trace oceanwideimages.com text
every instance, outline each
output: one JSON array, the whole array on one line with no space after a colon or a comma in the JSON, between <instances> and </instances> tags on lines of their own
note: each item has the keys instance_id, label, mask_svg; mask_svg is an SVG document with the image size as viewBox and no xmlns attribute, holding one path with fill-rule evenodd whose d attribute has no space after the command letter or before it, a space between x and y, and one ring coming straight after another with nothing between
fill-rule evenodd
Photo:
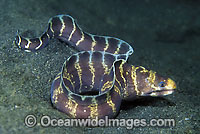
<instances>
[{"instance_id":1,"label":"oceanwideimages.com text","mask_svg":"<svg viewBox=\"0 0 200 134\"><path fill-rule=\"evenodd\" d=\"M148 121L147 119L131 119L133 118L127 119L109 119L107 116L103 119L93 118L95 119L71 119L67 118L65 119L61 119L51 118L51 117L46 115L41 117L37 119L34 115L27 115L25 118L25 125L29 127L33 127L39 124L40 125L43 127L67 127L78 126L85 127L83 126L100 127L126 127L127 129L131 129L135 127L174 127L175 125L175 120L173 119L152 119Z\"/></svg>"}]
</instances>

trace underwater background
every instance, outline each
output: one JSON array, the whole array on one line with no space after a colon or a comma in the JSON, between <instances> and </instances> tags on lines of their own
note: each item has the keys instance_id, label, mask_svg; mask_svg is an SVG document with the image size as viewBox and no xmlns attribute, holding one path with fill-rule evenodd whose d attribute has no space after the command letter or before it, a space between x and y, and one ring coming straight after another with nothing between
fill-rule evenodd
<instances>
[{"instance_id":1,"label":"underwater background","mask_svg":"<svg viewBox=\"0 0 200 134\"><path fill-rule=\"evenodd\" d=\"M85 133L107 134L116 133L155 134L155 133L170 134L195 134L200 132L200 34L200 0L1 0L0 5L0 90L0 134L25 133ZM17 48L14 42L17 30L25 37L36 37L41 35L46 29L49 18L59 14L67 14L72 16L83 30L93 34L117 37L129 43L134 48L134 52L129 58L129 63L135 65L140 65L153 70L176 81L177 85L176 91L171 95L160 98L146 98L130 102L123 102L117 119L143 118L149 120L155 118L174 118L176 125L173 127L135 127L129 130L125 127L97 127L93 128L87 127L43 127L38 123L35 127L31 128L27 127L24 122L26 116L30 114L35 115L38 119L47 114L53 118L62 119L68 118L66 115L53 108L50 99L50 88L53 80L56 75L61 69L62 65L66 59L77 51L64 43L54 39L50 41L48 46L41 50L34 53L28 53Z\"/></svg>"}]
</instances>

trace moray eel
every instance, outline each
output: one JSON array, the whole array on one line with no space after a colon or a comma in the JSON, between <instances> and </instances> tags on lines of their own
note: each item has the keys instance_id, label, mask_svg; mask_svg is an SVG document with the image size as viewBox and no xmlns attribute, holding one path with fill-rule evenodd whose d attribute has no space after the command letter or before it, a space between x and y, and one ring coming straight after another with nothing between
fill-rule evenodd
<instances>
[{"instance_id":1,"label":"moray eel","mask_svg":"<svg viewBox=\"0 0 200 134\"><path fill-rule=\"evenodd\" d=\"M133 53L133 48L126 42L120 39L114 37L94 35L83 31L70 15L58 15L53 17L49 20L47 29L40 37L31 39L23 37L17 34L15 42L19 48L28 52L33 52L45 47L50 39L55 38L60 39L80 51L68 58L63 65L61 72L55 77L51 87L51 100L53 104L58 110L63 112L73 118L105 118L105 116L112 118L116 117L120 109L121 101L124 100L133 100L138 98L141 96L163 96L172 94L176 86L175 82L170 78L161 76L155 72L144 67L140 66L129 65L127 62L128 57Z\"/></svg>"}]
</instances>

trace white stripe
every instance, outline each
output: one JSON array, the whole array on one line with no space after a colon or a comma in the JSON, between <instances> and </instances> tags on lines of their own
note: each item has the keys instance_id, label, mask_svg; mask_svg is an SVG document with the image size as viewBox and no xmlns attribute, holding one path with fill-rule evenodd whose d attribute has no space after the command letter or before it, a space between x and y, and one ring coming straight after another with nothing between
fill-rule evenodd
<instances>
[{"instance_id":1,"label":"white stripe","mask_svg":"<svg viewBox=\"0 0 200 134\"><path fill-rule=\"evenodd\" d=\"M59 18L62 24L62 27L61 27L59 36L62 36L63 31L65 28L65 24L62 18L62 16L59 16Z\"/></svg>"},{"instance_id":2,"label":"white stripe","mask_svg":"<svg viewBox=\"0 0 200 134\"><path fill-rule=\"evenodd\" d=\"M73 29L72 32L71 32L69 37L68 40L69 42L71 40L72 36L76 30L76 26L74 21L71 17L73 25Z\"/></svg>"},{"instance_id":3,"label":"white stripe","mask_svg":"<svg viewBox=\"0 0 200 134\"><path fill-rule=\"evenodd\" d=\"M40 48L43 44L42 39L41 41L41 37L39 37L40 44L38 44L40 45L35 48L36 50Z\"/></svg>"},{"instance_id":4,"label":"white stripe","mask_svg":"<svg viewBox=\"0 0 200 134\"><path fill-rule=\"evenodd\" d=\"M29 42L25 45L25 49L26 47L28 49L30 47L30 43L31 43L29 39L25 39Z\"/></svg>"},{"instance_id":5,"label":"white stripe","mask_svg":"<svg viewBox=\"0 0 200 134\"><path fill-rule=\"evenodd\" d=\"M21 44L20 46L21 42L21 37L18 35L19 40L17 46L18 44L19 48L21 48Z\"/></svg>"}]
</instances>

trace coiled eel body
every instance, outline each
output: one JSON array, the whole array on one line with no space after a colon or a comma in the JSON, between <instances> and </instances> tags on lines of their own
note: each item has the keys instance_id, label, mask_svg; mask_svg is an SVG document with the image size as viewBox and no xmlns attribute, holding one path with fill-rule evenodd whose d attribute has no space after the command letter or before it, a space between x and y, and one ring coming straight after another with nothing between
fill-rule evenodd
<instances>
[{"instance_id":1,"label":"coiled eel body","mask_svg":"<svg viewBox=\"0 0 200 134\"><path fill-rule=\"evenodd\" d=\"M175 81L167 77L163 77L151 70L149 70L141 66L130 65L126 62L128 58L133 52L133 48L126 42L120 39L112 37L95 35L82 31L81 29L71 16L67 15L58 15L53 17L49 20L47 29L40 37L31 39L22 37L18 34L15 41L16 45L21 49L29 52L33 52L45 47L50 39L55 38L59 39L74 47L80 51L67 59L63 65L61 72L55 78L51 87L51 100L54 106L59 110L65 113L72 118L105 118L106 115L109 118L114 118L120 110L121 100L132 100L136 99L140 96L163 96L171 94L176 87Z\"/></svg>"}]
</instances>

